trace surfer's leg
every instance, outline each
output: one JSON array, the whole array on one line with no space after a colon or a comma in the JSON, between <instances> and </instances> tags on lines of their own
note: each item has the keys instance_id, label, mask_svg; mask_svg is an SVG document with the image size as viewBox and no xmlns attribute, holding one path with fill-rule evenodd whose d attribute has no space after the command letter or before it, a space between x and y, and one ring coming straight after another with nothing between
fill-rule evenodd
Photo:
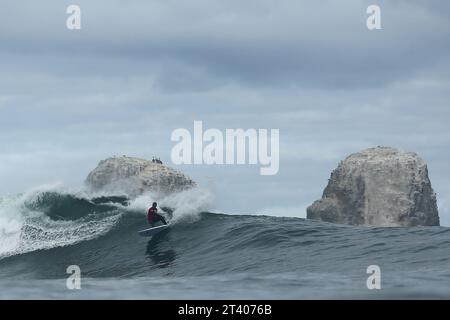
<instances>
[{"instance_id":1,"label":"surfer's leg","mask_svg":"<svg viewBox=\"0 0 450 320\"><path fill-rule=\"evenodd\" d=\"M164 217L163 216L159 216L160 220L166 225L167 225L167 223Z\"/></svg>"}]
</instances>

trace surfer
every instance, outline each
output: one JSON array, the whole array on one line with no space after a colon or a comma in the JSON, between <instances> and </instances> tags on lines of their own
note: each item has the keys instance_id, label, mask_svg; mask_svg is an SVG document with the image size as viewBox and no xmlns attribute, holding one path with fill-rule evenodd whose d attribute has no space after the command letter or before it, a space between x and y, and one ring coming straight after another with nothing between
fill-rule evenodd
<instances>
[{"instance_id":1,"label":"surfer","mask_svg":"<svg viewBox=\"0 0 450 320\"><path fill-rule=\"evenodd\" d=\"M155 201L152 205L152 206L148 211L147 220L148 218L148 223L152 225L152 228L156 222L160 221L165 225L167 225L165 218L157 213L158 209L157 208L157 204Z\"/></svg>"}]
</instances>

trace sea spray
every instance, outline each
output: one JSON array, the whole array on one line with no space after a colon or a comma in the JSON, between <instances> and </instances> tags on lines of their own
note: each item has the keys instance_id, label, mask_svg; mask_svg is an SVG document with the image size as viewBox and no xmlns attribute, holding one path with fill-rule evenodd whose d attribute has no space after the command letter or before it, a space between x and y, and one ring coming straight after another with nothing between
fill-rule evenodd
<instances>
[{"instance_id":1,"label":"sea spray","mask_svg":"<svg viewBox=\"0 0 450 320\"><path fill-rule=\"evenodd\" d=\"M145 215L152 202L157 201L160 211L167 207L171 212L172 217L170 224L181 222L179 221L194 222L200 218L200 213L209 210L212 206L214 198L209 190L198 187L176 193L164 196L159 195L149 192L142 195L133 200L127 208L128 211L135 212L139 211Z\"/></svg>"},{"instance_id":2,"label":"sea spray","mask_svg":"<svg viewBox=\"0 0 450 320\"><path fill-rule=\"evenodd\" d=\"M153 201L157 201L161 208L170 208L173 216L171 224L182 222L196 222L200 217L200 213L207 210L211 207L213 197L207 189L195 188L165 196L147 193L133 200L128 199L121 196L104 193L91 194L83 189L69 189L59 185L45 185L34 188L23 194L14 197L4 198L0 201L0 259L14 255L72 245L97 238L106 234L116 226L124 215L142 215L142 225L146 224L145 215L149 206Z\"/></svg>"},{"instance_id":3,"label":"sea spray","mask_svg":"<svg viewBox=\"0 0 450 320\"><path fill-rule=\"evenodd\" d=\"M19 243L21 230L23 223L23 216L19 213L18 202L14 197L9 197L7 198L2 198L0 202L0 258L5 255L9 252L13 252L17 247Z\"/></svg>"},{"instance_id":4,"label":"sea spray","mask_svg":"<svg viewBox=\"0 0 450 320\"><path fill-rule=\"evenodd\" d=\"M0 259L10 256L40 250L70 245L95 238L109 231L119 220L121 216L121 212L116 210L101 214L96 217L87 215L79 219L66 221L53 219L46 214L46 210L52 209L55 205L51 200L55 198L48 195L55 194L60 198L63 198L65 203L69 206L76 201L81 201L80 196L59 191L57 186L50 186L46 185L39 188L35 188L26 193L13 197L3 198L0 204ZM62 215L64 213L64 207L59 206Z\"/></svg>"}]
</instances>

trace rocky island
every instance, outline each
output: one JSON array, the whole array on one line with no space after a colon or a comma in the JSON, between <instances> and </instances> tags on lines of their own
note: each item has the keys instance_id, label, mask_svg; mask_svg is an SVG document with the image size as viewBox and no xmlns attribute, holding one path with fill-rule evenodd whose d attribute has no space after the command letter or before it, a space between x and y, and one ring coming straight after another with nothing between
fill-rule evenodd
<instances>
[{"instance_id":1,"label":"rocky island","mask_svg":"<svg viewBox=\"0 0 450 320\"><path fill-rule=\"evenodd\" d=\"M435 195L428 174L427 165L417 154L387 147L375 147L351 155L341 162L333 172L320 200L314 202L307 210L307 218L342 224L382 227L433 226L440 226L439 218Z\"/></svg>"},{"instance_id":2,"label":"rocky island","mask_svg":"<svg viewBox=\"0 0 450 320\"><path fill-rule=\"evenodd\" d=\"M185 190L196 186L196 183L190 178L182 173L164 165L158 161L151 161L138 158L124 156L122 157L114 157L102 160L94 170L90 172L86 180L86 184L92 191L99 192L105 192L119 194L124 194L130 197L135 197L149 191L158 193L167 194Z\"/></svg>"}]
</instances>

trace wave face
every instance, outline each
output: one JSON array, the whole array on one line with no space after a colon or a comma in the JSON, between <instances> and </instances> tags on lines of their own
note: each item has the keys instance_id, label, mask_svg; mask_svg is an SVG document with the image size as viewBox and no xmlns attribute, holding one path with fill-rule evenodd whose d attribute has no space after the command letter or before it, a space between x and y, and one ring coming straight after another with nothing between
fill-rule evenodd
<instances>
[{"instance_id":1,"label":"wave face","mask_svg":"<svg viewBox=\"0 0 450 320\"><path fill-rule=\"evenodd\" d=\"M161 199L160 204L174 208L171 227L150 239L140 237L137 232L147 227L145 217L146 207L151 198L147 196L131 201L124 197L101 196L93 197L51 190L47 190L0 200L0 279L63 279L67 277L66 268L70 265L80 265L83 276L92 279L174 279L187 279L198 277L219 277L223 283L238 283L248 289L257 281L271 283L271 288L276 291L274 279L288 286L293 293L306 288L311 292L320 288L348 286L366 290L367 267L374 264L380 266L385 287L402 288L407 283L420 290L426 287L430 290L444 290L443 295L447 297L450 280L450 229L442 227L386 228L370 228L336 225L295 218L264 216L213 214L206 212L198 213L207 197L200 193L176 196L169 199ZM338 288L335 295L340 295Z\"/></svg>"}]
</instances>

